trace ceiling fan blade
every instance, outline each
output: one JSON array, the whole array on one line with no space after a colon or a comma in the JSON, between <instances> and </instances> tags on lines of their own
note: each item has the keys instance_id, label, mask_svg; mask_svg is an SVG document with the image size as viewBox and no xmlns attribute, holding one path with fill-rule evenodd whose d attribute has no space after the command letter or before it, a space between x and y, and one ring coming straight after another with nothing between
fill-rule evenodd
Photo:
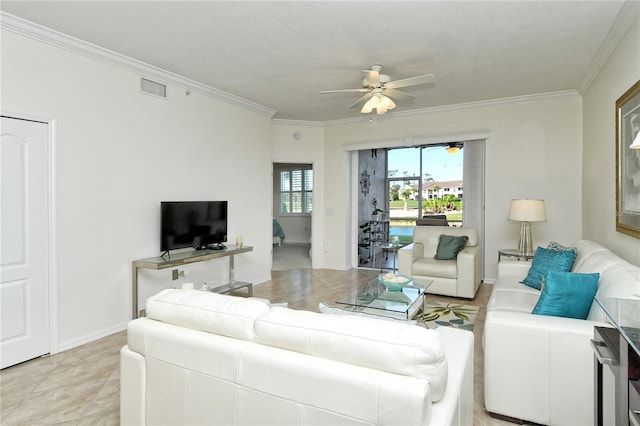
<instances>
[{"instance_id":1,"label":"ceiling fan blade","mask_svg":"<svg viewBox=\"0 0 640 426\"><path fill-rule=\"evenodd\" d=\"M347 92L358 92L362 93L371 91L370 90L370 89L365 88L362 88L358 89L343 89L333 90L321 91L320 94L340 93Z\"/></svg>"},{"instance_id":2,"label":"ceiling fan blade","mask_svg":"<svg viewBox=\"0 0 640 426\"><path fill-rule=\"evenodd\" d=\"M398 88L418 85L422 85L431 83L435 81L435 76L432 74L428 74L426 75L419 76L398 80L389 82L383 87L388 88Z\"/></svg>"},{"instance_id":3,"label":"ceiling fan blade","mask_svg":"<svg viewBox=\"0 0 640 426\"><path fill-rule=\"evenodd\" d=\"M369 70L364 70L362 71L366 74L365 79L369 82L369 86L372 87L379 87L380 85L380 76L379 71Z\"/></svg>"},{"instance_id":4,"label":"ceiling fan blade","mask_svg":"<svg viewBox=\"0 0 640 426\"><path fill-rule=\"evenodd\" d=\"M401 102L406 102L415 99L415 96L392 88L388 88L388 86L384 86L386 87L383 90L384 95L385 95Z\"/></svg>"},{"instance_id":5,"label":"ceiling fan blade","mask_svg":"<svg viewBox=\"0 0 640 426\"><path fill-rule=\"evenodd\" d=\"M349 109L353 109L351 108L357 107L360 109L372 95L370 94L372 93L367 93L357 100L352 104L347 108Z\"/></svg>"}]
</instances>

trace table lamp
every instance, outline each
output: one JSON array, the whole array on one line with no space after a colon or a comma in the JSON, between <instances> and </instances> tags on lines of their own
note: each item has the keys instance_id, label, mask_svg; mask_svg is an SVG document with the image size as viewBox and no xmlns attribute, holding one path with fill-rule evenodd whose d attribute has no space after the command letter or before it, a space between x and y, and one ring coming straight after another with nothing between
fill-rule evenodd
<instances>
[{"instance_id":1,"label":"table lamp","mask_svg":"<svg viewBox=\"0 0 640 426\"><path fill-rule=\"evenodd\" d=\"M519 255L533 256L533 248L530 222L543 221L547 221L544 200L518 199L512 199L508 214L508 220L521 221L520 234L517 250Z\"/></svg>"}]
</instances>

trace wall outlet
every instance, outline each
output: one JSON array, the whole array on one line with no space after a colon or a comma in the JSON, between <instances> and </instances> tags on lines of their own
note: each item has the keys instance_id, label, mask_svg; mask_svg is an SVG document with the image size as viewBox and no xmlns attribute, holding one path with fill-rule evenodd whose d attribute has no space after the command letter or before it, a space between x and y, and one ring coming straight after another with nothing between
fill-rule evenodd
<instances>
[{"instance_id":1,"label":"wall outlet","mask_svg":"<svg viewBox=\"0 0 640 426\"><path fill-rule=\"evenodd\" d=\"M185 276L185 272L184 270L174 269L172 271L172 280L176 280L180 278L178 277L183 277Z\"/></svg>"}]
</instances>

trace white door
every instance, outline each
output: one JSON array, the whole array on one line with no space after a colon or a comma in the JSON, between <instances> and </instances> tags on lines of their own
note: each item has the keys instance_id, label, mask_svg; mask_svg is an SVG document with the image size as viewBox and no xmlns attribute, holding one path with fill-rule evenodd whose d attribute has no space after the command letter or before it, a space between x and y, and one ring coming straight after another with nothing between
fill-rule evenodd
<instances>
[{"instance_id":1,"label":"white door","mask_svg":"<svg viewBox=\"0 0 640 426\"><path fill-rule=\"evenodd\" d=\"M38 122L2 117L0 131L0 165L1 169L0 186L0 351L0 369L43 355L50 352L49 277L48 247L49 243L48 204L48 124Z\"/></svg>"}]
</instances>

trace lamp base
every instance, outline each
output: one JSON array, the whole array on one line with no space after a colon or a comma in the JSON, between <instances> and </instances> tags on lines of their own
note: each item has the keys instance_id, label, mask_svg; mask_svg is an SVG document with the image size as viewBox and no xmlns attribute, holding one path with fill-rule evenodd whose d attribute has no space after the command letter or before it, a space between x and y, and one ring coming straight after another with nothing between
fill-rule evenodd
<instances>
[{"instance_id":1,"label":"lamp base","mask_svg":"<svg viewBox=\"0 0 640 426\"><path fill-rule=\"evenodd\" d=\"M521 223L519 240L517 248L518 255L525 256L533 256L533 248L531 232L531 227L529 222L523 221Z\"/></svg>"}]
</instances>

